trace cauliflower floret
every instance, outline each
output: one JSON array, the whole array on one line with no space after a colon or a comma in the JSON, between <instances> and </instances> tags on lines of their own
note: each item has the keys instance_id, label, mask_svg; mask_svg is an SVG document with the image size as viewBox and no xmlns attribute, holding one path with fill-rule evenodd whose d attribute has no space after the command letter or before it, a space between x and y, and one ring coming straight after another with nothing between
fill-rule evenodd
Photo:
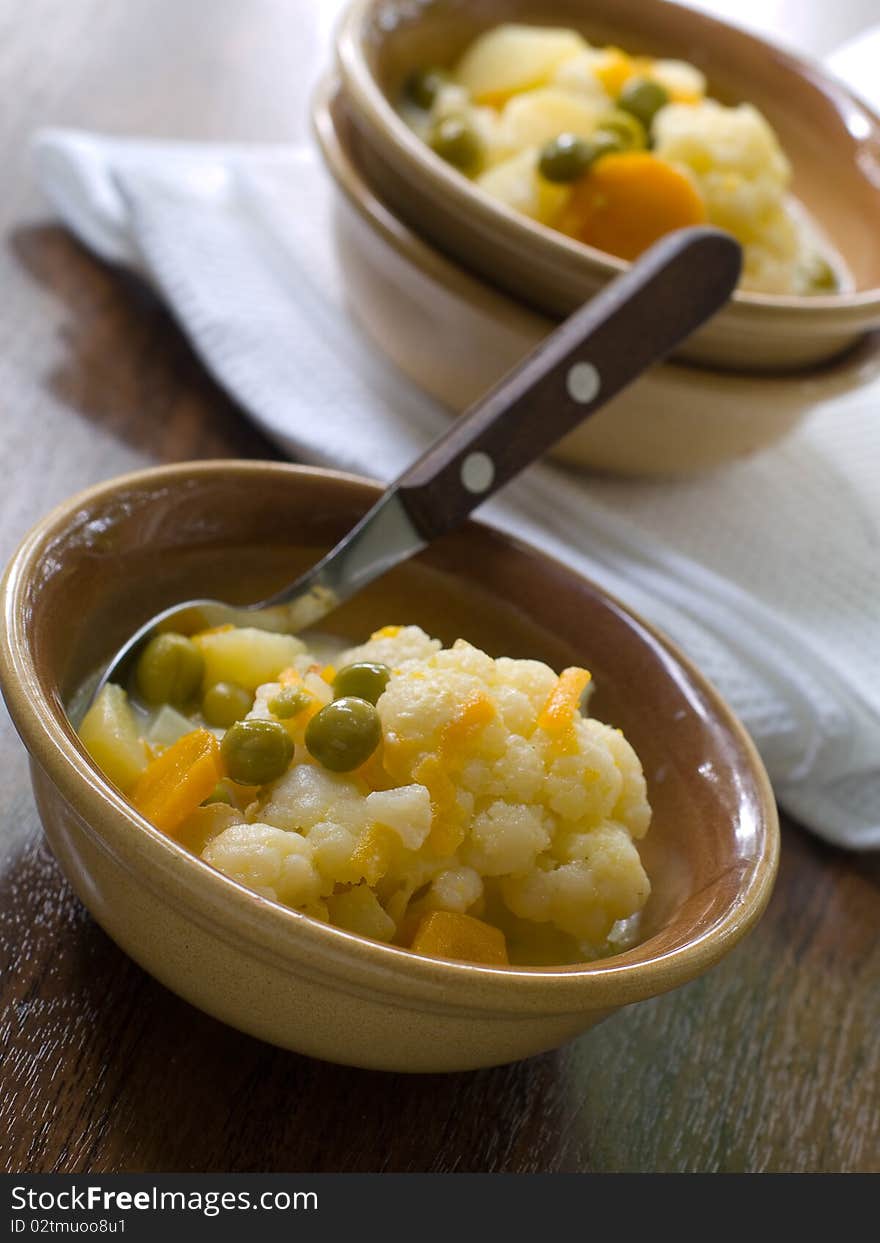
<instances>
[{"instance_id":1,"label":"cauliflower floret","mask_svg":"<svg viewBox=\"0 0 880 1243\"><path fill-rule=\"evenodd\" d=\"M670 104L660 110L652 123L656 154L671 161L687 165L698 178L710 172L731 174L759 185L768 196L768 202L775 201L790 179L790 165L772 129L759 111L752 104L744 103L728 108L707 98L698 104Z\"/></svg>"},{"instance_id":2,"label":"cauliflower floret","mask_svg":"<svg viewBox=\"0 0 880 1243\"><path fill-rule=\"evenodd\" d=\"M411 666L389 682L377 705L387 746L394 747L401 744L414 755L435 751L439 745L442 732L460 711L461 705L485 695L485 685L477 675L448 668L438 671L428 662L415 667Z\"/></svg>"},{"instance_id":3,"label":"cauliflower floret","mask_svg":"<svg viewBox=\"0 0 880 1243\"><path fill-rule=\"evenodd\" d=\"M516 915L539 922L551 922L559 929L594 947L601 947L616 922L642 909L650 893L650 885L637 851L626 829L610 822L581 836L576 844L577 857L563 864L536 869L523 876L502 878L501 891L505 902Z\"/></svg>"},{"instance_id":4,"label":"cauliflower floret","mask_svg":"<svg viewBox=\"0 0 880 1243\"><path fill-rule=\"evenodd\" d=\"M226 875L268 897L294 907L299 907L318 900L321 894L321 878L314 864L310 844L297 833L286 831L265 823L234 824L207 843L202 853L203 859Z\"/></svg>"},{"instance_id":5,"label":"cauliflower floret","mask_svg":"<svg viewBox=\"0 0 880 1243\"><path fill-rule=\"evenodd\" d=\"M617 798L610 812L610 819L626 826L633 838L641 839L647 831L651 820L651 810L647 795L647 786L641 764L632 746L620 731L590 718L585 724L595 738L602 740L611 754L622 780Z\"/></svg>"},{"instance_id":6,"label":"cauliflower floret","mask_svg":"<svg viewBox=\"0 0 880 1243\"><path fill-rule=\"evenodd\" d=\"M546 785L549 808L564 820L578 822L583 820L586 814L591 823L595 824L610 815L620 794L623 782L622 775L609 748L606 734L596 730L600 723L588 718L578 720L574 727L578 749L570 754L554 755L550 747Z\"/></svg>"},{"instance_id":7,"label":"cauliflower floret","mask_svg":"<svg viewBox=\"0 0 880 1243\"><path fill-rule=\"evenodd\" d=\"M546 664L532 660L517 660L501 656L495 662L495 681L498 686L512 689L525 696L531 705L533 718L538 714L558 682L557 674Z\"/></svg>"},{"instance_id":8,"label":"cauliflower floret","mask_svg":"<svg viewBox=\"0 0 880 1243\"><path fill-rule=\"evenodd\" d=\"M541 751L537 745L515 734L508 734L504 741L504 750L493 762L491 754L485 758L470 757L462 764L460 782L475 798L504 798L521 802L532 802L540 797L545 779L545 765Z\"/></svg>"},{"instance_id":9,"label":"cauliflower floret","mask_svg":"<svg viewBox=\"0 0 880 1243\"><path fill-rule=\"evenodd\" d=\"M396 833L405 847L410 850L418 850L424 843L430 831L432 822L432 810L429 792L424 786L415 784L389 790L370 793L365 800L365 813L368 820L374 823L385 825Z\"/></svg>"},{"instance_id":10,"label":"cauliflower floret","mask_svg":"<svg viewBox=\"0 0 880 1243\"><path fill-rule=\"evenodd\" d=\"M689 168L696 179L705 202L709 222L732 233L741 242L744 252L742 284L747 288L766 293L786 293L796 291L808 239L793 214L786 195L791 175L790 165L770 125L750 103L728 108L706 98L698 104L672 104L660 110L653 124L656 154Z\"/></svg>"},{"instance_id":11,"label":"cauliflower floret","mask_svg":"<svg viewBox=\"0 0 880 1243\"><path fill-rule=\"evenodd\" d=\"M440 641L429 637L419 626L387 626L374 633L367 643L349 649L340 654L338 667L363 661L383 663L394 671L405 671L411 663L425 661L442 648Z\"/></svg>"},{"instance_id":12,"label":"cauliflower floret","mask_svg":"<svg viewBox=\"0 0 880 1243\"><path fill-rule=\"evenodd\" d=\"M499 876L525 872L532 867L537 856L549 845L550 835L541 806L513 803L497 800L485 810L474 817L469 842L464 851L467 862L485 876Z\"/></svg>"},{"instance_id":13,"label":"cauliflower floret","mask_svg":"<svg viewBox=\"0 0 880 1243\"><path fill-rule=\"evenodd\" d=\"M293 765L284 775L268 786L261 801L256 805L254 818L258 818L283 829L305 832L320 821L329 819L346 824L363 820L362 797L355 782L310 763L299 763Z\"/></svg>"},{"instance_id":14,"label":"cauliflower floret","mask_svg":"<svg viewBox=\"0 0 880 1243\"><path fill-rule=\"evenodd\" d=\"M493 766L491 789L486 793L496 793L517 801L531 803L541 798L545 779L545 768L540 749L537 745L513 733L508 736L504 753Z\"/></svg>"},{"instance_id":15,"label":"cauliflower floret","mask_svg":"<svg viewBox=\"0 0 880 1243\"><path fill-rule=\"evenodd\" d=\"M425 904L432 908L465 913L483 896L483 881L478 871L467 865L442 870L434 878Z\"/></svg>"},{"instance_id":16,"label":"cauliflower floret","mask_svg":"<svg viewBox=\"0 0 880 1243\"><path fill-rule=\"evenodd\" d=\"M527 694L512 686L496 684L493 688L493 695L500 718L505 728L512 734L528 737L534 728L535 713L533 704Z\"/></svg>"},{"instance_id":17,"label":"cauliflower floret","mask_svg":"<svg viewBox=\"0 0 880 1243\"><path fill-rule=\"evenodd\" d=\"M489 682L493 675L495 662L490 656L465 640L459 639L449 649L441 649L430 661L431 668L469 674L485 682Z\"/></svg>"},{"instance_id":18,"label":"cauliflower floret","mask_svg":"<svg viewBox=\"0 0 880 1243\"><path fill-rule=\"evenodd\" d=\"M253 705L247 715L247 719L271 720L275 718L268 705L282 690L282 684L276 681L261 684L256 691Z\"/></svg>"},{"instance_id":19,"label":"cauliflower floret","mask_svg":"<svg viewBox=\"0 0 880 1243\"><path fill-rule=\"evenodd\" d=\"M307 832L307 839L312 850L314 862L321 875L321 889L322 897L331 894L335 887L337 878L348 874L351 857L357 845L359 834L336 822L328 820L317 823Z\"/></svg>"},{"instance_id":20,"label":"cauliflower floret","mask_svg":"<svg viewBox=\"0 0 880 1243\"><path fill-rule=\"evenodd\" d=\"M744 285L769 293L792 291L803 246L801 233L784 200L792 169L772 129L758 110L748 103L729 108L707 98L698 104L670 104L659 111L653 125L656 154L676 164L685 165L696 178L711 223L732 233L744 247Z\"/></svg>"}]
</instances>

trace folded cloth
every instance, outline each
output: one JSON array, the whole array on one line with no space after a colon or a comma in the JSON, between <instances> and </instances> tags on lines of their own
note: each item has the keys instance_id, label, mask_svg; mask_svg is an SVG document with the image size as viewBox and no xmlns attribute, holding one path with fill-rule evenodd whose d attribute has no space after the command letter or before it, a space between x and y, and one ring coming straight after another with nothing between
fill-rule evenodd
<instances>
[{"instance_id":1,"label":"folded cloth","mask_svg":"<svg viewBox=\"0 0 880 1243\"><path fill-rule=\"evenodd\" d=\"M880 574L880 384L827 405L783 445L708 476L680 481L637 482L590 477L548 462L532 466L479 515L546 550L597 581L672 637L726 697L756 740L781 805L804 825L834 844L860 850L880 847ZM165 300L208 369L263 429L293 458L391 479L448 426L448 415L380 358L348 316L328 222L333 191L314 152L306 148L204 146L107 138L55 129L36 135L34 149L39 181L63 220L96 255L139 271Z\"/></svg>"}]
</instances>

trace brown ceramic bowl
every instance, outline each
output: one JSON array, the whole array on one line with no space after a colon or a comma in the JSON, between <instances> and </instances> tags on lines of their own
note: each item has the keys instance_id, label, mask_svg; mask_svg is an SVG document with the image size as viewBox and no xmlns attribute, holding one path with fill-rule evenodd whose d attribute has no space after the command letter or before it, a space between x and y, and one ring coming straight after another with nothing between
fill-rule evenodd
<instances>
[{"instance_id":1,"label":"brown ceramic bowl","mask_svg":"<svg viewBox=\"0 0 880 1243\"><path fill-rule=\"evenodd\" d=\"M554 329L557 324L472 274L428 244L388 208L367 180L362 167L362 143L335 82L328 77L315 89L311 116L319 147L336 188L333 228L350 309L371 339L417 385L453 411L460 412L484 395ZM766 449L782 440L815 411L868 383L880 373L880 334L873 334L838 359L791 374L753 374L668 362L655 366L580 425L550 451L554 458L608 473L629 476L684 476L717 468Z\"/></svg>"},{"instance_id":2,"label":"brown ceramic bowl","mask_svg":"<svg viewBox=\"0 0 880 1243\"><path fill-rule=\"evenodd\" d=\"M151 974L197 1006L246 1032L302 1053L365 1067L415 1071L457 1070L507 1062L560 1044L624 1006L682 985L712 966L746 934L763 912L774 880L778 847L777 813L766 775L747 735L718 695L671 645L594 585L535 550L475 522L395 571L332 616L331 630L356 637L393 618L422 625L447 641L463 635L492 652L544 659L556 666L586 662L595 673L595 714L623 728L643 759L656 816L642 853L653 884L641 945L602 962L553 969L491 968L424 958L325 925L271 902L220 874L140 818L90 761L69 724L64 707L76 689L136 626L159 608L196 593L243 601L262 597L295 575L353 525L379 494L378 486L355 477L273 463L223 461L171 466L118 478L80 494L50 513L23 541L5 576L0 681L11 715L30 753L34 793L48 839L76 893L112 938Z\"/></svg>"},{"instance_id":3,"label":"brown ceramic bowl","mask_svg":"<svg viewBox=\"0 0 880 1243\"><path fill-rule=\"evenodd\" d=\"M681 355L722 367L784 371L830 358L880 323L880 119L819 67L738 29L667 0L557 0L550 11L538 0L448 0L354 0L337 34L337 63L349 109L364 141L366 173L393 211L427 238L477 272L542 312L559 317L569 313L626 266L624 261L573 240L498 203L432 153L396 114L393 104L409 71L427 64L451 64L480 31L505 21L574 27L596 45L616 44L633 53L683 58L699 66L707 76L711 93L723 102L751 101L768 117L793 165L793 190L846 261L855 282L854 291L831 296L779 296L737 291L730 303L684 346Z\"/></svg>"}]
</instances>

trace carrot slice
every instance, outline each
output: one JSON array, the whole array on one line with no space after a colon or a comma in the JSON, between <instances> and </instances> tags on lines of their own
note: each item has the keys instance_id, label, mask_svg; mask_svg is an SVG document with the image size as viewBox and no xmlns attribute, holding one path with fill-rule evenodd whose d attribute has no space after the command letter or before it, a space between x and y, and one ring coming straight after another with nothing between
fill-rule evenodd
<instances>
[{"instance_id":1,"label":"carrot slice","mask_svg":"<svg viewBox=\"0 0 880 1243\"><path fill-rule=\"evenodd\" d=\"M628 79L635 74L640 67L638 61L633 58L616 46L610 46L604 49L604 56L597 59L594 69L595 74L605 91L613 98L617 96Z\"/></svg>"},{"instance_id":2,"label":"carrot slice","mask_svg":"<svg viewBox=\"0 0 880 1243\"><path fill-rule=\"evenodd\" d=\"M368 885L375 886L390 868L396 855L400 853L402 845L399 835L392 829L380 823L376 823L365 830L361 835L350 857L345 879L353 881L365 880Z\"/></svg>"},{"instance_id":3,"label":"carrot slice","mask_svg":"<svg viewBox=\"0 0 880 1243\"><path fill-rule=\"evenodd\" d=\"M492 965L507 965L509 962L504 934L497 928L473 917L462 913L445 911L434 911L425 915L420 922L410 947L413 952L429 956L447 958Z\"/></svg>"},{"instance_id":4,"label":"carrot slice","mask_svg":"<svg viewBox=\"0 0 880 1243\"><path fill-rule=\"evenodd\" d=\"M413 779L427 787L431 797L433 816L433 823L429 840L432 849L439 855L454 853L465 837L464 818L457 804L456 787L448 772L465 754L475 735L496 718L496 707L489 697L480 691L465 701L441 732L437 751L423 758L413 772Z\"/></svg>"},{"instance_id":5,"label":"carrot slice","mask_svg":"<svg viewBox=\"0 0 880 1243\"><path fill-rule=\"evenodd\" d=\"M569 205L558 223L562 231L592 246L631 261L662 236L676 229L706 221L706 206L696 185L687 173L651 153L640 151L604 156L574 185Z\"/></svg>"},{"instance_id":6,"label":"carrot slice","mask_svg":"<svg viewBox=\"0 0 880 1243\"><path fill-rule=\"evenodd\" d=\"M456 714L443 728L439 745L439 755L446 760L452 758L457 751L464 750L469 744L476 733L495 718L496 710L493 701L485 694L478 692L463 702Z\"/></svg>"},{"instance_id":7,"label":"carrot slice","mask_svg":"<svg viewBox=\"0 0 880 1243\"><path fill-rule=\"evenodd\" d=\"M210 730L198 729L183 736L149 764L137 782L131 794L131 802L143 816L157 827L171 835L212 792L223 775L219 742Z\"/></svg>"},{"instance_id":8,"label":"carrot slice","mask_svg":"<svg viewBox=\"0 0 880 1243\"><path fill-rule=\"evenodd\" d=\"M537 727L554 736L561 734L571 726L576 717L583 692L592 678L587 670L577 667L568 667L561 673L556 686L549 696L537 719Z\"/></svg>"}]
</instances>

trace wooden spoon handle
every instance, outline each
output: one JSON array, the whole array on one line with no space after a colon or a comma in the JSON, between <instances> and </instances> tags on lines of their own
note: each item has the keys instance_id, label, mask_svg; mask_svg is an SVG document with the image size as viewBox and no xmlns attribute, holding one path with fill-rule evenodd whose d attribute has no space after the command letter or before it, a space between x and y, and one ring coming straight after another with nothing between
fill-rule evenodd
<instances>
[{"instance_id":1,"label":"wooden spoon handle","mask_svg":"<svg viewBox=\"0 0 880 1243\"><path fill-rule=\"evenodd\" d=\"M741 273L741 248L730 234L699 226L667 235L541 342L531 354L453 424L449 432L426 451L393 485L419 534L428 541L458 526L475 508L652 365L663 358L729 300Z\"/></svg>"}]
</instances>

